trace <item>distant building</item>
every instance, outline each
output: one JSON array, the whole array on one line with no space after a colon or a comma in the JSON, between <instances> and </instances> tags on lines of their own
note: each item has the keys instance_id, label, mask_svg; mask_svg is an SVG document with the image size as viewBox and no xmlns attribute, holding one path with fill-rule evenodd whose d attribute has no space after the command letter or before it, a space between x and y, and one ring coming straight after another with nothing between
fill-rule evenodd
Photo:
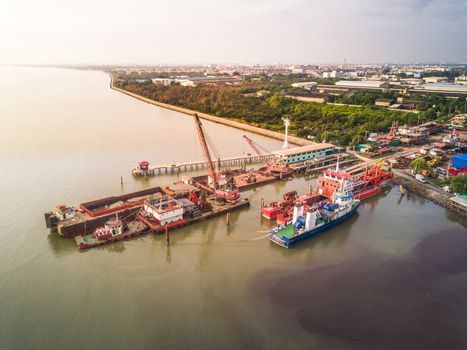
<instances>
[{"instance_id":1,"label":"distant building","mask_svg":"<svg viewBox=\"0 0 467 350\"><path fill-rule=\"evenodd\" d=\"M425 84L419 87L415 87L421 89L433 91L447 92L458 93L467 94L467 85L456 84L450 83L433 83L429 84Z\"/></svg>"},{"instance_id":2,"label":"distant building","mask_svg":"<svg viewBox=\"0 0 467 350\"><path fill-rule=\"evenodd\" d=\"M280 150L280 151L273 152L278 161L288 164L296 163L314 159L314 158L323 157L335 153L335 146L331 144L325 143L318 143L311 145Z\"/></svg>"},{"instance_id":3,"label":"distant building","mask_svg":"<svg viewBox=\"0 0 467 350\"><path fill-rule=\"evenodd\" d=\"M343 78L347 75L344 72L340 71L331 71L329 72L323 72L323 78Z\"/></svg>"},{"instance_id":4,"label":"distant building","mask_svg":"<svg viewBox=\"0 0 467 350\"><path fill-rule=\"evenodd\" d=\"M436 83L447 82L448 80L448 78L446 77L426 77L422 79L427 83Z\"/></svg>"},{"instance_id":5,"label":"distant building","mask_svg":"<svg viewBox=\"0 0 467 350\"><path fill-rule=\"evenodd\" d=\"M342 80L337 82L336 81L335 85L340 87L355 88L362 89L366 88L370 89L375 88L381 89L379 88L386 88L389 86L388 83L381 81L375 81L361 80L363 81L355 80Z\"/></svg>"},{"instance_id":6,"label":"distant building","mask_svg":"<svg viewBox=\"0 0 467 350\"><path fill-rule=\"evenodd\" d=\"M214 84L212 85L221 84L226 84L231 83L229 84L237 83L241 81L241 77L237 76L207 76L203 77L194 77L183 79L177 79L178 84L179 83L183 86L190 86L192 87L203 84Z\"/></svg>"},{"instance_id":7,"label":"distant building","mask_svg":"<svg viewBox=\"0 0 467 350\"><path fill-rule=\"evenodd\" d=\"M305 73L305 68L302 66L292 66L290 69L291 73L294 74L301 74Z\"/></svg>"},{"instance_id":8,"label":"distant building","mask_svg":"<svg viewBox=\"0 0 467 350\"><path fill-rule=\"evenodd\" d=\"M405 79L400 79L400 82L406 85L419 85L423 83L422 79L412 78L403 78Z\"/></svg>"},{"instance_id":9,"label":"distant building","mask_svg":"<svg viewBox=\"0 0 467 350\"><path fill-rule=\"evenodd\" d=\"M170 85L175 82L177 81L177 79L165 78L155 78L153 79L152 80L153 84L158 85L162 85L166 86Z\"/></svg>"},{"instance_id":10,"label":"distant building","mask_svg":"<svg viewBox=\"0 0 467 350\"><path fill-rule=\"evenodd\" d=\"M307 90L311 90L318 85L317 84L316 82L298 82L300 83L295 83L291 84L292 87L301 88L303 88Z\"/></svg>"},{"instance_id":11,"label":"distant building","mask_svg":"<svg viewBox=\"0 0 467 350\"><path fill-rule=\"evenodd\" d=\"M377 98L375 101L375 105L377 106L384 107L390 107L394 100L389 98Z\"/></svg>"},{"instance_id":12,"label":"distant building","mask_svg":"<svg viewBox=\"0 0 467 350\"><path fill-rule=\"evenodd\" d=\"M397 99L397 103L399 106L398 110L399 109L410 110L417 110L419 107L421 103L420 101L410 100L403 97L398 97Z\"/></svg>"},{"instance_id":13,"label":"distant building","mask_svg":"<svg viewBox=\"0 0 467 350\"><path fill-rule=\"evenodd\" d=\"M464 76L460 76L455 78L455 84L467 85L467 77L465 74Z\"/></svg>"},{"instance_id":14,"label":"distant building","mask_svg":"<svg viewBox=\"0 0 467 350\"><path fill-rule=\"evenodd\" d=\"M284 92L285 97L297 99L298 100L307 102L324 103L329 101L329 96L328 94L316 93L311 93L313 92L307 93L288 92Z\"/></svg>"}]
</instances>

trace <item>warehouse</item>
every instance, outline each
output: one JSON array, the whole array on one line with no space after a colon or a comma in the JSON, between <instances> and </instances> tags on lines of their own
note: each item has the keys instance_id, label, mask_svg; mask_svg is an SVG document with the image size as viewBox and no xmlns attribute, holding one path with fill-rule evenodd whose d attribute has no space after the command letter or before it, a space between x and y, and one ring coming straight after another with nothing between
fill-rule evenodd
<instances>
[{"instance_id":1,"label":"warehouse","mask_svg":"<svg viewBox=\"0 0 467 350\"><path fill-rule=\"evenodd\" d=\"M335 146L331 144L325 143L316 143L316 144L305 146L286 149L274 152L273 153L278 161L287 164L302 162L316 158L326 156L335 153Z\"/></svg>"},{"instance_id":2,"label":"warehouse","mask_svg":"<svg viewBox=\"0 0 467 350\"><path fill-rule=\"evenodd\" d=\"M336 81L335 85L341 87L353 88L362 89L379 89L386 88L389 86L386 82L380 81L369 81L362 80L364 81L354 80L342 80L337 82Z\"/></svg>"},{"instance_id":3,"label":"warehouse","mask_svg":"<svg viewBox=\"0 0 467 350\"><path fill-rule=\"evenodd\" d=\"M467 93L467 86L465 85L456 84L450 83L428 83L430 84L425 84L420 87L421 88L425 90L435 91L446 92L459 93L463 93L463 94Z\"/></svg>"}]
</instances>

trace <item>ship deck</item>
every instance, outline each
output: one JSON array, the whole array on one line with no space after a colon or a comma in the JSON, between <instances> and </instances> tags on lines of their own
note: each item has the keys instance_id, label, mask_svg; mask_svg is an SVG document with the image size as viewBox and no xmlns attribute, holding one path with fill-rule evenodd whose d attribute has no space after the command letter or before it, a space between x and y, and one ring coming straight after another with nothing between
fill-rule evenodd
<instances>
[{"instance_id":1,"label":"ship deck","mask_svg":"<svg viewBox=\"0 0 467 350\"><path fill-rule=\"evenodd\" d=\"M295 233L295 227L294 229L293 225L287 225L286 227L280 230L276 233L276 236L281 238L285 237L290 239L291 238L293 237Z\"/></svg>"},{"instance_id":2,"label":"ship deck","mask_svg":"<svg viewBox=\"0 0 467 350\"><path fill-rule=\"evenodd\" d=\"M143 223L139 221L136 221L128 223L128 227L126 231L120 235L111 237L107 239L103 240L97 240L93 234L79 235L74 238L76 244L79 249L86 249L106 244L117 241L126 239L128 238L137 236L146 231L147 231L148 227Z\"/></svg>"}]
</instances>

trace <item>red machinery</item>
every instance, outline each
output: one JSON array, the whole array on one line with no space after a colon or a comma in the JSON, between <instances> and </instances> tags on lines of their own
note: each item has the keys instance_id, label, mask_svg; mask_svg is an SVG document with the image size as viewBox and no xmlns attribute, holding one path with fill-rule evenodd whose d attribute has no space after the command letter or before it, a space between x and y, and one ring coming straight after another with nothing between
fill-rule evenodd
<instances>
[{"instance_id":1,"label":"red machinery","mask_svg":"<svg viewBox=\"0 0 467 350\"><path fill-rule=\"evenodd\" d=\"M366 169L364 174L355 182L358 184L363 183L363 186L357 186L354 190L354 198L362 200L375 195L381 192L381 184L385 181L390 179L394 176L391 172L387 172L383 171L379 165L374 165L370 170Z\"/></svg>"},{"instance_id":2,"label":"red machinery","mask_svg":"<svg viewBox=\"0 0 467 350\"><path fill-rule=\"evenodd\" d=\"M217 199L233 203L237 202L240 198L239 191L233 188L227 188L232 184L220 175L222 174L217 174L212 160L206 140L205 134L200 119L195 112L194 118L197 131L202 151L208 167L208 186L213 189L209 191L214 194Z\"/></svg>"},{"instance_id":3,"label":"red machinery","mask_svg":"<svg viewBox=\"0 0 467 350\"><path fill-rule=\"evenodd\" d=\"M357 178L351 176L351 174L344 172L333 171L329 169L324 171L322 176L318 179L318 192L322 195L331 199L336 189L341 188L346 188L353 192L355 198L361 200L375 195L381 192L381 183L393 177L392 173L383 171L379 165L375 165L370 169L367 168L363 174Z\"/></svg>"},{"instance_id":4,"label":"red machinery","mask_svg":"<svg viewBox=\"0 0 467 350\"><path fill-rule=\"evenodd\" d=\"M398 122L396 121L394 121L391 126L390 130L386 137L386 140L391 141L396 137L398 129Z\"/></svg>"},{"instance_id":5,"label":"red machinery","mask_svg":"<svg viewBox=\"0 0 467 350\"><path fill-rule=\"evenodd\" d=\"M464 167L460 169L454 168L453 167L448 169L448 175L451 176L456 176L462 174L467 174L467 167Z\"/></svg>"},{"instance_id":6,"label":"red machinery","mask_svg":"<svg viewBox=\"0 0 467 350\"><path fill-rule=\"evenodd\" d=\"M278 165L271 162L266 159L256 143L244 134L243 137L249 145L250 145L260 158L261 160L267 164L267 171L270 173L276 173L284 175L290 175L291 172L286 165Z\"/></svg>"},{"instance_id":7,"label":"red machinery","mask_svg":"<svg viewBox=\"0 0 467 350\"><path fill-rule=\"evenodd\" d=\"M382 182L392 178L393 176L392 172L387 172L383 171L379 165L374 165L370 170L366 169L365 173L357 180L357 182L364 181L366 182L365 186L378 185L382 183Z\"/></svg>"}]
</instances>

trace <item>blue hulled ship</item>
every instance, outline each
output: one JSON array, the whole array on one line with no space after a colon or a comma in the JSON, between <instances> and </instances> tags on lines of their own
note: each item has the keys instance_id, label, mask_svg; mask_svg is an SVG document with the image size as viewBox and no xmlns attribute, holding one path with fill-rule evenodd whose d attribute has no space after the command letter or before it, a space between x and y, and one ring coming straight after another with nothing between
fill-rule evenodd
<instances>
[{"instance_id":1,"label":"blue hulled ship","mask_svg":"<svg viewBox=\"0 0 467 350\"><path fill-rule=\"evenodd\" d=\"M303 203L296 203L294 207L293 216L292 220L285 224L275 227L271 230L269 238L273 242L283 247L288 248L317 234L327 230L339 224L357 212L360 202L354 198L352 193L339 191L334 193L332 203L326 203L319 206L313 206L306 209Z\"/></svg>"}]
</instances>

